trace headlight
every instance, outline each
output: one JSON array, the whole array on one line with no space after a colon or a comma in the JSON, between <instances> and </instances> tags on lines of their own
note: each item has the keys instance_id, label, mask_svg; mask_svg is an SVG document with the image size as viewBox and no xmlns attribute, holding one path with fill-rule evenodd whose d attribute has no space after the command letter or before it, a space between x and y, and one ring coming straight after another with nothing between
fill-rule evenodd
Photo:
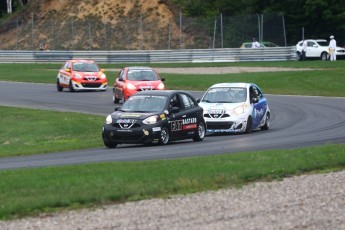
<instances>
[{"instance_id":1,"label":"headlight","mask_svg":"<svg viewBox=\"0 0 345 230\"><path fill-rule=\"evenodd\" d=\"M111 124L112 123L112 119L111 115L108 115L106 118L106 124Z\"/></svg>"},{"instance_id":2,"label":"headlight","mask_svg":"<svg viewBox=\"0 0 345 230\"><path fill-rule=\"evenodd\" d=\"M106 79L106 76L103 72L100 77L102 79Z\"/></svg>"},{"instance_id":3,"label":"headlight","mask_svg":"<svg viewBox=\"0 0 345 230\"><path fill-rule=\"evenodd\" d=\"M163 90L164 88L164 84L162 83L160 83L157 88L160 90Z\"/></svg>"},{"instance_id":4,"label":"headlight","mask_svg":"<svg viewBox=\"0 0 345 230\"><path fill-rule=\"evenodd\" d=\"M80 74L76 73L74 75L75 78L79 79L83 78L82 77Z\"/></svg>"},{"instance_id":5,"label":"headlight","mask_svg":"<svg viewBox=\"0 0 345 230\"><path fill-rule=\"evenodd\" d=\"M133 85L134 84L129 83L126 85L127 89L133 90L137 88Z\"/></svg>"},{"instance_id":6,"label":"headlight","mask_svg":"<svg viewBox=\"0 0 345 230\"><path fill-rule=\"evenodd\" d=\"M154 124L158 122L158 116L156 115L152 116L151 116L147 118L144 120L143 119L143 123L149 125L150 124Z\"/></svg>"},{"instance_id":7,"label":"headlight","mask_svg":"<svg viewBox=\"0 0 345 230\"><path fill-rule=\"evenodd\" d=\"M242 114L246 111L245 110L243 105L240 106L235 108L232 112L233 114L238 115Z\"/></svg>"}]
</instances>

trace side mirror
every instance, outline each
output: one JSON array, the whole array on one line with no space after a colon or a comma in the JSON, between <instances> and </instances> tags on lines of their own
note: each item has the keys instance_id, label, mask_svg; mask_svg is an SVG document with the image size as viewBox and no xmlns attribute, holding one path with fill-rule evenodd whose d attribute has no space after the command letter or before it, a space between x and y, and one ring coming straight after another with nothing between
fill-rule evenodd
<instances>
[{"instance_id":1,"label":"side mirror","mask_svg":"<svg viewBox=\"0 0 345 230\"><path fill-rule=\"evenodd\" d=\"M118 81L124 81L123 78L118 78Z\"/></svg>"},{"instance_id":2,"label":"side mirror","mask_svg":"<svg viewBox=\"0 0 345 230\"><path fill-rule=\"evenodd\" d=\"M172 113L176 113L179 112L180 108L178 107L172 107L172 110L171 108Z\"/></svg>"},{"instance_id":3,"label":"side mirror","mask_svg":"<svg viewBox=\"0 0 345 230\"><path fill-rule=\"evenodd\" d=\"M259 102L259 99L257 98L252 98L251 101L251 103L255 103Z\"/></svg>"},{"instance_id":4,"label":"side mirror","mask_svg":"<svg viewBox=\"0 0 345 230\"><path fill-rule=\"evenodd\" d=\"M118 111L120 107L121 106L116 106L114 110L114 111Z\"/></svg>"},{"instance_id":5,"label":"side mirror","mask_svg":"<svg viewBox=\"0 0 345 230\"><path fill-rule=\"evenodd\" d=\"M202 101L200 100L202 99L198 98L196 99L197 103L200 103Z\"/></svg>"},{"instance_id":6,"label":"side mirror","mask_svg":"<svg viewBox=\"0 0 345 230\"><path fill-rule=\"evenodd\" d=\"M161 81L166 81L164 80L166 79L161 77Z\"/></svg>"},{"instance_id":7,"label":"side mirror","mask_svg":"<svg viewBox=\"0 0 345 230\"><path fill-rule=\"evenodd\" d=\"M104 73L106 71L104 69L100 69L100 71Z\"/></svg>"},{"instance_id":8,"label":"side mirror","mask_svg":"<svg viewBox=\"0 0 345 230\"><path fill-rule=\"evenodd\" d=\"M70 68L66 68L65 71L66 72L71 72L71 69Z\"/></svg>"}]
</instances>

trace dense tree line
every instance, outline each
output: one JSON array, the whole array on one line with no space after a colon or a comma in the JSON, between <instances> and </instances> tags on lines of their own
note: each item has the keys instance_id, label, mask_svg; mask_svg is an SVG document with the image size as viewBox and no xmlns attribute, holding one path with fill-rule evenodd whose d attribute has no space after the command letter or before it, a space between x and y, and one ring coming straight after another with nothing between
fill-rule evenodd
<instances>
[{"instance_id":1,"label":"dense tree line","mask_svg":"<svg viewBox=\"0 0 345 230\"><path fill-rule=\"evenodd\" d=\"M213 17L221 14L225 16L234 16L248 14L263 14L275 12L284 15L288 40L296 41L302 38L301 29L304 28L304 33L305 37L316 38L328 38L331 33L345 42L345 0L236 0L175 0L159 0L169 4L173 3L179 7L186 16L199 17L199 16L208 17ZM12 0L13 10L14 12L27 4L30 0ZM7 11L7 0L2 0L0 3L0 17L6 17Z\"/></svg>"},{"instance_id":2,"label":"dense tree line","mask_svg":"<svg viewBox=\"0 0 345 230\"><path fill-rule=\"evenodd\" d=\"M189 16L214 16L220 14L227 16L233 16L245 14L262 14L275 12L284 15L286 24L286 29L289 40L298 41L302 36L302 28L304 28L304 33L305 37L314 38L328 38L332 34L341 40L345 41L345 0L261 0L239 0L235 1L231 0L171 0L175 3L181 6L185 14Z\"/></svg>"}]
</instances>

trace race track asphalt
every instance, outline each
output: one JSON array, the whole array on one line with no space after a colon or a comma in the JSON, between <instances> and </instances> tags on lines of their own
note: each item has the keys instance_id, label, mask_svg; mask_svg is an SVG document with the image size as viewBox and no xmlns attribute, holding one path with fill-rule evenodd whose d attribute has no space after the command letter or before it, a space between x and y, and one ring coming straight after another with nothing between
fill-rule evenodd
<instances>
[{"instance_id":1,"label":"race track asphalt","mask_svg":"<svg viewBox=\"0 0 345 230\"><path fill-rule=\"evenodd\" d=\"M32 167L38 167L99 162L124 161L137 161L161 159L167 159L228 153L237 153L248 151L289 148L296 148L335 143L345 143L345 98L271 95L267 95L272 114L270 131L254 131L250 134L212 135L207 135L203 142L194 142L190 140L178 141L165 146L121 145L114 149L103 147L84 150L5 158L0 158L0 169L6 169ZM51 110L77 112L104 115L111 113L116 105L112 101L111 88L104 92L82 92L70 93L69 91L57 92L55 84L45 84L0 82L0 105ZM195 97L200 98L203 92L191 92ZM99 131L101 142L101 125Z\"/></svg>"}]
</instances>

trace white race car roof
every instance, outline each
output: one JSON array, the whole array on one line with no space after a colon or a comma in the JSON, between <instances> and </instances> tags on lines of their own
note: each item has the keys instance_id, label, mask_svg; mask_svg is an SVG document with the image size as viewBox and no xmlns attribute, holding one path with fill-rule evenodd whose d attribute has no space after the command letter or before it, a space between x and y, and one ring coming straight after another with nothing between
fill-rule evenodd
<instances>
[{"instance_id":1,"label":"white race car roof","mask_svg":"<svg viewBox=\"0 0 345 230\"><path fill-rule=\"evenodd\" d=\"M218 83L213 85L209 88L224 87L238 87L247 88L252 84L248 83Z\"/></svg>"}]
</instances>

